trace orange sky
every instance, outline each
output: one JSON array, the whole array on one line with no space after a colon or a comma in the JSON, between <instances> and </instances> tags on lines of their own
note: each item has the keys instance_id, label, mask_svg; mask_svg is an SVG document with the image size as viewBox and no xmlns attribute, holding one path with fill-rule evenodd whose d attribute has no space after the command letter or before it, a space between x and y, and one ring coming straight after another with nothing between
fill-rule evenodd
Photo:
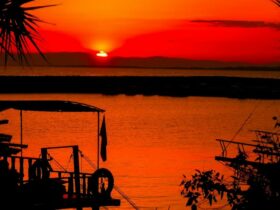
<instances>
[{"instance_id":1,"label":"orange sky","mask_svg":"<svg viewBox=\"0 0 280 210\"><path fill-rule=\"evenodd\" d=\"M279 40L280 34L280 10L269 0L236 0L232 1L222 0L135 0L108 0L104 1L98 0L37 0L35 4L48 4L58 3L58 6L33 12L42 19L53 24L40 24L40 30L44 39L41 44L43 51L73 51L104 50L115 56L154 56L181 57L193 59L206 59L256 62L272 62L279 61L280 55L280 44Z\"/></svg>"}]
</instances>

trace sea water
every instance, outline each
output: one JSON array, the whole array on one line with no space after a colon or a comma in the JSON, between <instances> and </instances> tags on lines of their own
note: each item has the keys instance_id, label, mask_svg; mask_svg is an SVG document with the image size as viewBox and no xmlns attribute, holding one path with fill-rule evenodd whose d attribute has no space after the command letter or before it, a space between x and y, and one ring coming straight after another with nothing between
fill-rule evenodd
<instances>
[{"instance_id":1,"label":"sea water","mask_svg":"<svg viewBox=\"0 0 280 210\"><path fill-rule=\"evenodd\" d=\"M221 155L221 149L215 138L231 139L237 134L235 141L250 142L255 136L248 130L257 129L275 131L272 116L280 116L280 100L258 100L205 97L180 97L142 96L143 95L129 96L124 95L108 96L97 94L0 94L0 100L70 100L90 104L105 109L105 115L108 139L107 154L108 158L106 162L101 161L99 166L108 168L114 175L116 185L141 209L166 209L176 210L185 209L186 199L182 198L180 194L181 189L179 185L184 174L189 178L197 169L202 170L214 169L226 174L231 174L229 168L214 160L215 155ZM39 157L40 147L70 145L79 145L81 151L95 164L97 160L97 113L61 113L37 112L23 111L23 143L28 144L29 148L23 151L23 155ZM7 110L0 113L0 119L10 119L9 124L0 126L1 132L13 135L13 142L20 143L20 123L19 112L15 110ZM55 160L59 162L61 167L52 161L53 167L72 170L71 159L71 150L66 149L61 151L53 151L51 154ZM86 160L82 159L80 165L83 171L92 173L95 169ZM113 197L122 199L120 209L133 209L126 200L121 197L118 193L114 192ZM100 115L100 124L104 116Z\"/></svg>"}]
</instances>

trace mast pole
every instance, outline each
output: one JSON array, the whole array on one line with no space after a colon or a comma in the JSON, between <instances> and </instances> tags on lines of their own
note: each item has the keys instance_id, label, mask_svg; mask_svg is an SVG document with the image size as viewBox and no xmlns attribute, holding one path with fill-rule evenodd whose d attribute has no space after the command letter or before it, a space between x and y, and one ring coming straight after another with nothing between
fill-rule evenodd
<instances>
[{"instance_id":1,"label":"mast pole","mask_svg":"<svg viewBox=\"0 0 280 210\"><path fill-rule=\"evenodd\" d=\"M99 169L99 155L100 147L99 149L100 145L100 141L99 132L100 128L99 130L100 124L99 126L100 122L99 123L100 119L100 113L98 110L98 114L97 119L98 117L97 122L97 169Z\"/></svg>"},{"instance_id":2,"label":"mast pole","mask_svg":"<svg viewBox=\"0 0 280 210\"><path fill-rule=\"evenodd\" d=\"M22 110L20 110L20 143L22 146L23 142L23 119ZM21 148L21 159L23 156L23 151Z\"/></svg>"},{"instance_id":3,"label":"mast pole","mask_svg":"<svg viewBox=\"0 0 280 210\"><path fill-rule=\"evenodd\" d=\"M20 186L23 186L24 170L24 165L23 152L23 148L21 148L20 153L21 151L20 156L21 156L20 159L19 174L20 172ZM20 143L22 146L23 142L23 121L22 110L20 110Z\"/></svg>"}]
</instances>

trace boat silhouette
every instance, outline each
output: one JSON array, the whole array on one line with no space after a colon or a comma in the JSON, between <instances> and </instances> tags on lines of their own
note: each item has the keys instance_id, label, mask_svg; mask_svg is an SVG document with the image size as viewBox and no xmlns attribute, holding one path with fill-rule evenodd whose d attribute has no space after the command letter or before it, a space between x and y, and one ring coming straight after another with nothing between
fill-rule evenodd
<instances>
[{"instance_id":1,"label":"boat silhouette","mask_svg":"<svg viewBox=\"0 0 280 210\"><path fill-rule=\"evenodd\" d=\"M101 114L105 112L103 109L90 105L71 101L46 100L34 101L26 100L24 101L0 101L0 111L4 111L10 109L18 110L20 114L20 143L12 143L12 135L1 133L0 137L0 209L9 210L23 209L36 210L69 209L70 208L80 210L86 207L94 209L98 209L102 206L120 206L120 200L111 197L111 193L114 186L114 178L112 174L108 169L99 167L100 133L99 135L100 126L99 122ZM97 113L97 143L98 147L97 156L97 169L92 173L85 173L80 170L79 159L82 154L78 145L70 145L41 148L40 158L23 156L23 149L27 149L28 145L22 143L22 115L23 111L65 112L90 112ZM58 150L68 148L72 150L74 171L57 170L53 170L51 163L52 159L48 152L51 150ZM10 120L4 119L0 121L0 125L8 124ZM23 173L27 171L27 175Z\"/></svg>"}]
</instances>

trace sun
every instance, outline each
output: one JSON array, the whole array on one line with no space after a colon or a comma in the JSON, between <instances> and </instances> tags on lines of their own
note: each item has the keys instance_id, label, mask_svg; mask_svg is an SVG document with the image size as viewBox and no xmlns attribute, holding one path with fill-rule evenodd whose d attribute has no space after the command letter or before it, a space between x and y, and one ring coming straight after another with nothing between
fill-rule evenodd
<instances>
[{"instance_id":1,"label":"sun","mask_svg":"<svg viewBox=\"0 0 280 210\"><path fill-rule=\"evenodd\" d=\"M95 54L97 55L95 56L100 57L108 57L108 53L104 52L106 51L101 50Z\"/></svg>"}]
</instances>

